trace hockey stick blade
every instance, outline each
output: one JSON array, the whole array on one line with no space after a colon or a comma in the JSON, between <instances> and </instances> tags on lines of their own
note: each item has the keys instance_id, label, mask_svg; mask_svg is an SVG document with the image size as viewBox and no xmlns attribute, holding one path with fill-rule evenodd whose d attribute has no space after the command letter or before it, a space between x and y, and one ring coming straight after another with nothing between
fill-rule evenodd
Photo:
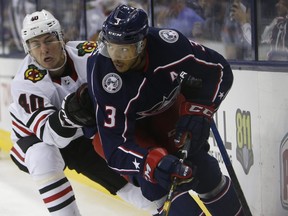
<instances>
[{"instance_id":1,"label":"hockey stick blade","mask_svg":"<svg viewBox=\"0 0 288 216\"><path fill-rule=\"evenodd\" d=\"M233 184L239 200L240 200L243 210L245 216L252 216L252 214L248 205L244 194L241 188L241 186L239 182L231 162L220 135L215 123L215 122L212 118L211 127L212 131L214 135L215 139L221 154L227 170L231 179L232 183Z\"/></svg>"},{"instance_id":2,"label":"hockey stick blade","mask_svg":"<svg viewBox=\"0 0 288 216\"><path fill-rule=\"evenodd\" d=\"M163 208L161 214L161 216L168 216L170 209L173 197L174 192L177 186L177 177L173 177L172 183L168 194L165 202L164 203ZM183 147L180 151L181 155L180 156L180 162L183 163L185 159L186 159L188 155L188 151L190 148L190 142L191 140L190 135L188 132L185 139L185 142Z\"/></svg>"}]
</instances>

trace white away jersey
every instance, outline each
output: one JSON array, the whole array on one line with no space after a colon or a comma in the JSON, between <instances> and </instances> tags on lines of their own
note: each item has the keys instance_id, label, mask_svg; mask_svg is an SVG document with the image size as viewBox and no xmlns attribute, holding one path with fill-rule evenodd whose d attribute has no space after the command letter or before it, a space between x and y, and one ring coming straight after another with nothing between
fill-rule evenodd
<instances>
[{"instance_id":1,"label":"white away jersey","mask_svg":"<svg viewBox=\"0 0 288 216\"><path fill-rule=\"evenodd\" d=\"M78 41L72 41L66 43L65 48L67 55L66 71L64 73L68 75L58 78L51 78L48 71L37 66L29 55L26 56L20 68L12 81L11 90L13 101L9 108L11 114L13 131L12 138L15 142L23 137L34 135L43 142L62 148L69 144L71 140L83 134L80 129L75 133L76 130L71 128L63 128L60 123L58 116L58 111L64 98L68 94L76 91L80 85L86 82L86 62L89 55L96 47L96 42Z\"/></svg>"}]
</instances>

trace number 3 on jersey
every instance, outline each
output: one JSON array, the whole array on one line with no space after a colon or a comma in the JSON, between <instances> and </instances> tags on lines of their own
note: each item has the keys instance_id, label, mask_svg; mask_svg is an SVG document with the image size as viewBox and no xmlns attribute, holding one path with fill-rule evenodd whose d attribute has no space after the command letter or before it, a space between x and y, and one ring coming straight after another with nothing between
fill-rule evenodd
<instances>
[{"instance_id":1,"label":"number 3 on jersey","mask_svg":"<svg viewBox=\"0 0 288 216\"><path fill-rule=\"evenodd\" d=\"M115 119L116 111L115 107L110 106L106 106L107 119L105 120L104 125L106 127L107 127L111 128L115 126Z\"/></svg>"}]
</instances>

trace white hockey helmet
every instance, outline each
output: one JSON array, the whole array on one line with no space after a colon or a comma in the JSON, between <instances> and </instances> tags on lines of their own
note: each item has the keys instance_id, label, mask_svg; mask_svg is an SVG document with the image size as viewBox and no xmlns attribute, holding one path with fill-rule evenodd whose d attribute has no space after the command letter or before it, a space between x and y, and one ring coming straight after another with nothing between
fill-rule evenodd
<instances>
[{"instance_id":1,"label":"white hockey helmet","mask_svg":"<svg viewBox=\"0 0 288 216\"><path fill-rule=\"evenodd\" d=\"M61 43L64 43L63 39L62 30L59 22L51 13L46 10L42 9L44 10L34 12L30 14L27 14L23 21L23 27L21 31L22 40L25 53L29 53L29 48L26 41L37 36L48 33L56 32L58 36Z\"/></svg>"}]
</instances>

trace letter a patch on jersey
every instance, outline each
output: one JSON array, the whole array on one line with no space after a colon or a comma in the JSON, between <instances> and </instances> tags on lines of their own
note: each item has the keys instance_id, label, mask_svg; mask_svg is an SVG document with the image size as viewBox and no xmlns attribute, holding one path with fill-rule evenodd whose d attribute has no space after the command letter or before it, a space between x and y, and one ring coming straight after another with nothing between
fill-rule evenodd
<instances>
[{"instance_id":1,"label":"letter a patch on jersey","mask_svg":"<svg viewBox=\"0 0 288 216\"><path fill-rule=\"evenodd\" d=\"M24 73L24 78L25 80L29 80L33 82L34 83L35 83L43 79L47 73L47 71L45 70L41 70L34 65L32 64L33 65L29 65L27 70Z\"/></svg>"}]
</instances>

